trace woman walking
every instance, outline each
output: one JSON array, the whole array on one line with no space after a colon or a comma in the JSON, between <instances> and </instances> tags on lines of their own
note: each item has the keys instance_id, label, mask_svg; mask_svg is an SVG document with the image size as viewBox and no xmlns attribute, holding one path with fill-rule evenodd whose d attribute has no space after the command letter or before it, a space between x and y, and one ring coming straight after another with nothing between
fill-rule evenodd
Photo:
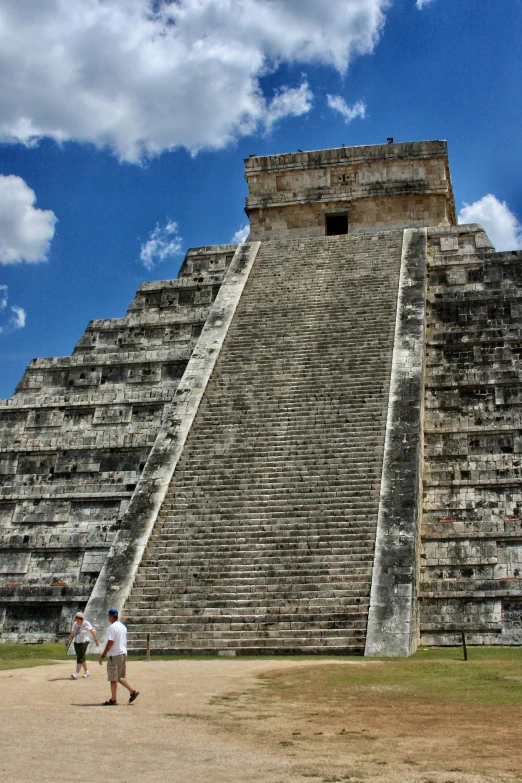
<instances>
[{"instance_id":1,"label":"woman walking","mask_svg":"<svg viewBox=\"0 0 522 783\"><path fill-rule=\"evenodd\" d=\"M84 618L83 613L77 612L75 616L75 621L68 639L66 643L66 648L68 648L72 639L74 638L74 647L77 659L76 672L71 674L71 678L75 680L79 678L80 670L84 668L83 678L89 677L90 673L87 668L86 655L87 649L90 643L89 634L93 635L97 648L99 644L94 627Z\"/></svg>"}]
</instances>

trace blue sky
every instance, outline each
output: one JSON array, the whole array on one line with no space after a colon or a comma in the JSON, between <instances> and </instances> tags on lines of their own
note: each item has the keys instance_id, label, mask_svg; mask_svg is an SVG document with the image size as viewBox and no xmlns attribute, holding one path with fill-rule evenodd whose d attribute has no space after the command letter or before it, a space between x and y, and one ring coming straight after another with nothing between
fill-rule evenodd
<instances>
[{"instance_id":1,"label":"blue sky","mask_svg":"<svg viewBox=\"0 0 522 783\"><path fill-rule=\"evenodd\" d=\"M516 0L97 0L0 0L0 397L9 397L32 357L70 354L90 319L123 316L140 282L175 277L188 247L229 242L245 226L243 157L298 150L381 143L392 135L396 141L447 139L460 222L482 221L499 249L522 247L522 116L521 83L522 2Z\"/></svg>"}]
</instances>

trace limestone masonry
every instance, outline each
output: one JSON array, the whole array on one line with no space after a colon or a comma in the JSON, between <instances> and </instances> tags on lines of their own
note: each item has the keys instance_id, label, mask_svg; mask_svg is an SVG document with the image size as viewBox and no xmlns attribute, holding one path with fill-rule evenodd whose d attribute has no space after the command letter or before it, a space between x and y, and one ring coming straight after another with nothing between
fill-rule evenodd
<instances>
[{"instance_id":1,"label":"limestone masonry","mask_svg":"<svg viewBox=\"0 0 522 783\"><path fill-rule=\"evenodd\" d=\"M100 628L110 605L122 609L132 649L142 650L150 633L154 650L197 651L356 653L406 656L418 646L456 644L463 629L470 644L522 644L522 384L522 252L496 253L481 226L457 224L445 141L427 141L250 157L246 162L250 235L246 243L190 249L176 280L142 284L124 318L91 322L70 357L32 360L12 399L0 402L0 642L62 640L79 608Z\"/></svg>"}]
</instances>

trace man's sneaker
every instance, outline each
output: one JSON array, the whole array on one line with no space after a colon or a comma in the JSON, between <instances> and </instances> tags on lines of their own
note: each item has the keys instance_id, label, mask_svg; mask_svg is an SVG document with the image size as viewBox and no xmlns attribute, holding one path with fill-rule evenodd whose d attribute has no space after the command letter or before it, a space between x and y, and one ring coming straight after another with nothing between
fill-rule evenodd
<instances>
[{"instance_id":1,"label":"man's sneaker","mask_svg":"<svg viewBox=\"0 0 522 783\"><path fill-rule=\"evenodd\" d=\"M90 672L88 671L86 671L82 676L82 678L86 678L90 676Z\"/></svg>"},{"instance_id":2,"label":"man's sneaker","mask_svg":"<svg viewBox=\"0 0 522 783\"><path fill-rule=\"evenodd\" d=\"M78 673L74 672L76 673L71 674L71 678L74 680L77 680L79 677Z\"/></svg>"}]
</instances>

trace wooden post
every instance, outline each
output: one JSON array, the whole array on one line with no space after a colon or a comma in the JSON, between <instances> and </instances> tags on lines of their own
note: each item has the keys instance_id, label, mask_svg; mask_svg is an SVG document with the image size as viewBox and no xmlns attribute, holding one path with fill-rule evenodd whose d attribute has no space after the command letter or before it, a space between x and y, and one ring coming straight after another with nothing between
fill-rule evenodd
<instances>
[{"instance_id":1,"label":"wooden post","mask_svg":"<svg viewBox=\"0 0 522 783\"><path fill-rule=\"evenodd\" d=\"M150 661L151 646L150 643L150 633L147 633L147 639L146 656L146 660L149 661Z\"/></svg>"},{"instance_id":2,"label":"wooden post","mask_svg":"<svg viewBox=\"0 0 522 783\"><path fill-rule=\"evenodd\" d=\"M463 651L464 661L468 660L466 643L465 638L465 634L463 630L461 630L461 635Z\"/></svg>"}]
</instances>

